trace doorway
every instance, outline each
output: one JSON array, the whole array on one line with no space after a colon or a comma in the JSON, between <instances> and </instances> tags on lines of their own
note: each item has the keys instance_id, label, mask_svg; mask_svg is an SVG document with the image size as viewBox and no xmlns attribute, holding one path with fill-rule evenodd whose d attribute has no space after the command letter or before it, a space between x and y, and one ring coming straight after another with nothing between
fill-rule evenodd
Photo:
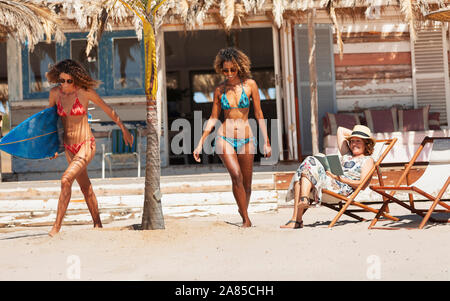
<instances>
[{"instance_id":1,"label":"doorway","mask_svg":"<svg viewBox=\"0 0 450 301\"><path fill-rule=\"evenodd\" d=\"M192 133L196 124L203 123L210 118L214 89L217 84L224 80L223 76L215 73L213 66L214 59L220 49L232 46L241 50L250 58L252 65L251 69L253 78L257 83L260 90L261 105L267 124L270 139L277 139L271 136L270 119L277 119L275 83L274 58L271 27L265 28L250 28L234 30L227 33L223 30L202 30L187 32L164 32L164 42L166 69L166 82L169 147L169 165L196 163L191 154L197 143L199 136ZM171 131L172 123L178 119L184 119L189 122L191 129L189 153L175 154L171 148L172 140L179 132ZM203 164L221 162L217 155L212 154L204 156ZM254 118L253 105L251 101L249 119ZM259 148L254 160L259 160L261 154ZM223 122L223 110L219 119Z\"/></svg>"},{"instance_id":2,"label":"doorway","mask_svg":"<svg viewBox=\"0 0 450 301\"><path fill-rule=\"evenodd\" d=\"M333 32L330 24L316 24L315 30L316 40L316 59L318 110L319 150L323 151L323 120L326 112L335 113L337 109L336 98L334 60ZM307 24L298 24L294 28L296 66L297 92L299 104L299 108L301 139L301 148L303 157L312 154L311 117L311 102L309 76L309 65L308 60L309 56L308 35L308 28Z\"/></svg>"}]
</instances>

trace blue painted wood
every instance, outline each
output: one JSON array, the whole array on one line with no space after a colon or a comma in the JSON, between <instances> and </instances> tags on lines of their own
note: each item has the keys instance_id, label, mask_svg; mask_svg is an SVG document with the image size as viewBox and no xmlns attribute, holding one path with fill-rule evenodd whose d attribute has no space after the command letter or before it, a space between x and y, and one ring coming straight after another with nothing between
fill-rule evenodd
<instances>
[{"instance_id":1,"label":"blue painted wood","mask_svg":"<svg viewBox=\"0 0 450 301\"><path fill-rule=\"evenodd\" d=\"M136 37L135 31L131 30L121 31L105 32L102 37L102 42L99 48L99 53L106 54L107 55L103 55L104 65L107 68L101 68L100 70L101 78L104 78L104 83L106 87L106 95L110 96L127 95L141 95L145 94L144 84L141 88L133 89L114 89L114 84L113 59L114 51L113 53L114 41L115 38L125 38ZM145 80L145 52L144 41L142 40L140 41L141 53L141 57L140 72L142 76L142 84Z\"/></svg>"},{"instance_id":2,"label":"blue painted wood","mask_svg":"<svg viewBox=\"0 0 450 301\"><path fill-rule=\"evenodd\" d=\"M136 37L135 30L124 30L122 31L105 32L99 42L98 50L99 68L99 79L102 83L96 91L101 96L145 95L144 84L141 88L133 89L114 89L113 68L113 38L125 38ZM48 98L49 93L48 91L38 92L30 92L30 80L29 49L26 43L22 49L22 64L23 86L23 93L24 99ZM66 41L63 45L56 44L56 62L72 57L70 49L71 45L70 41L73 39L86 39L88 32L77 32L75 33L65 33ZM145 80L145 49L143 40L140 41L141 53L141 57L140 72L142 76L142 84Z\"/></svg>"},{"instance_id":3,"label":"blue painted wood","mask_svg":"<svg viewBox=\"0 0 450 301\"><path fill-rule=\"evenodd\" d=\"M74 33L67 33L65 34L66 38L67 41L60 47L62 50L62 54L65 60L67 58L72 58L71 55L71 41L76 40L86 40L87 42L87 38L88 32L76 32ZM103 83L96 89L96 92L101 96L102 96L106 95L105 86ZM99 61L98 68L100 70L104 69L108 66L106 65L101 63L100 57L102 56L102 52L98 51L98 56ZM105 80L100 77L95 79L99 80L103 82ZM99 43L99 49L103 42L102 38ZM100 73L98 72L99 77ZM93 76L92 73L91 76Z\"/></svg>"},{"instance_id":4,"label":"blue painted wood","mask_svg":"<svg viewBox=\"0 0 450 301\"><path fill-rule=\"evenodd\" d=\"M59 137L58 132L58 122L59 118L56 112L56 106L43 110L33 115L18 125L0 140L0 150L4 151L14 156L27 159L40 159L52 157L56 152L60 153L64 150L62 142Z\"/></svg>"},{"instance_id":5,"label":"blue painted wood","mask_svg":"<svg viewBox=\"0 0 450 301\"><path fill-rule=\"evenodd\" d=\"M28 43L24 43L26 44L22 47L22 67L23 89L23 95L24 99L41 98L48 98L49 93L48 91L36 92L31 92L30 85L31 85L30 78L30 74L31 74L29 61L30 59ZM56 61L58 61L58 51L56 50L56 57ZM43 70L44 75L47 70ZM56 49L59 48L56 45Z\"/></svg>"},{"instance_id":6,"label":"blue painted wood","mask_svg":"<svg viewBox=\"0 0 450 301\"><path fill-rule=\"evenodd\" d=\"M132 146L126 145L123 139L123 134L121 129L113 129L111 133L111 152L114 154L120 154L137 152L137 138L138 133L137 129L129 129L129 131L133 137L134 137Z\"/></svg>"}]
</instances>

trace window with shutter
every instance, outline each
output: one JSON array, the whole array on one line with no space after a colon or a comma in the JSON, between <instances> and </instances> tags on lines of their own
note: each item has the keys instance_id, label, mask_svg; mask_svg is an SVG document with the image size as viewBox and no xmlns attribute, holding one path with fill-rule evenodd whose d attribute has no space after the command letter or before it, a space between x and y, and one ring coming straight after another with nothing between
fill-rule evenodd
<instances>
[{"instance_id":1,"label":"window with shutter","mask_svg":"<svg viewBox=\"0 0 450 301\"><path fill-rule=\"evenodd\" d=\"M447 50L445 33L440 26L439 28L428 28L418 32L416 41L412 45L412 57L414 94L414 104L415 108L419 108L430 104L430 112L440 112L440 124L448 124L449 106L450 101L448 67Z\"/></svg>"}]
</instances>

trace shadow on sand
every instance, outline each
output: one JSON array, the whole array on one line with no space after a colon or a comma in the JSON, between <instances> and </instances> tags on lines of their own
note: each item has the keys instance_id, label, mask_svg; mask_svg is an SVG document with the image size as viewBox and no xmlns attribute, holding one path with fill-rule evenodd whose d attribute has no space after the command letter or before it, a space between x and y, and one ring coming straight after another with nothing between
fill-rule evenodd
<instances>
[{"instance_id":1,"label":"shadow on sand","mask_svg":"<svg viewBox=\"0 0 450 301\"><path fill-rule=\"evenodd\" d=\"M21 232L8 233L0 236L0 240L9 240L16 239L33 237L48 236L48 234L47 232L43 233L32 233L26 232L28 233L23 233L23 231L19 231Z\"/></svg>"}]
</instances>

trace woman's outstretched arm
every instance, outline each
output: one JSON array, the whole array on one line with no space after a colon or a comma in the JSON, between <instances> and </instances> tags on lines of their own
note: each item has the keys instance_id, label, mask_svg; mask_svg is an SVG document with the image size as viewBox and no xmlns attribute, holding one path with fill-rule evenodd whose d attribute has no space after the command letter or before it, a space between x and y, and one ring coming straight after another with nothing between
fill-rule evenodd
<instances>
[{"instance_id":1,"label":"woman's outstretched arm","mask_svg":"<svg viewBox=\"0 0 450 301\"><path fill-rule=\"evenodd\" d=\"M124 125L116 112L106 103L104 101L93 89L87 89L89 90L85 90L81 93L86 93L86 97L103 110L111 119L113 121L117 124L122 131L125 143L131 147L133 143L134 138L128 130Z\"/></svg>"},{"instance_id":2,"label":"woman's outstretched arm","mask_svg":"<svg viewBox=\"0 0 450 301\"><path fill-rule=\"evenodd\" d=\"M196 162L200 162L200 153L203 147L203 144L206 138L211 132L215 126L219 118L221 110L220 99L219 100L221 90L219 85L215 90L214 95L213 105L211 114L204 131L199 141L197 146L193 152L193 155Z\"/></svg>"}]
</instances>

